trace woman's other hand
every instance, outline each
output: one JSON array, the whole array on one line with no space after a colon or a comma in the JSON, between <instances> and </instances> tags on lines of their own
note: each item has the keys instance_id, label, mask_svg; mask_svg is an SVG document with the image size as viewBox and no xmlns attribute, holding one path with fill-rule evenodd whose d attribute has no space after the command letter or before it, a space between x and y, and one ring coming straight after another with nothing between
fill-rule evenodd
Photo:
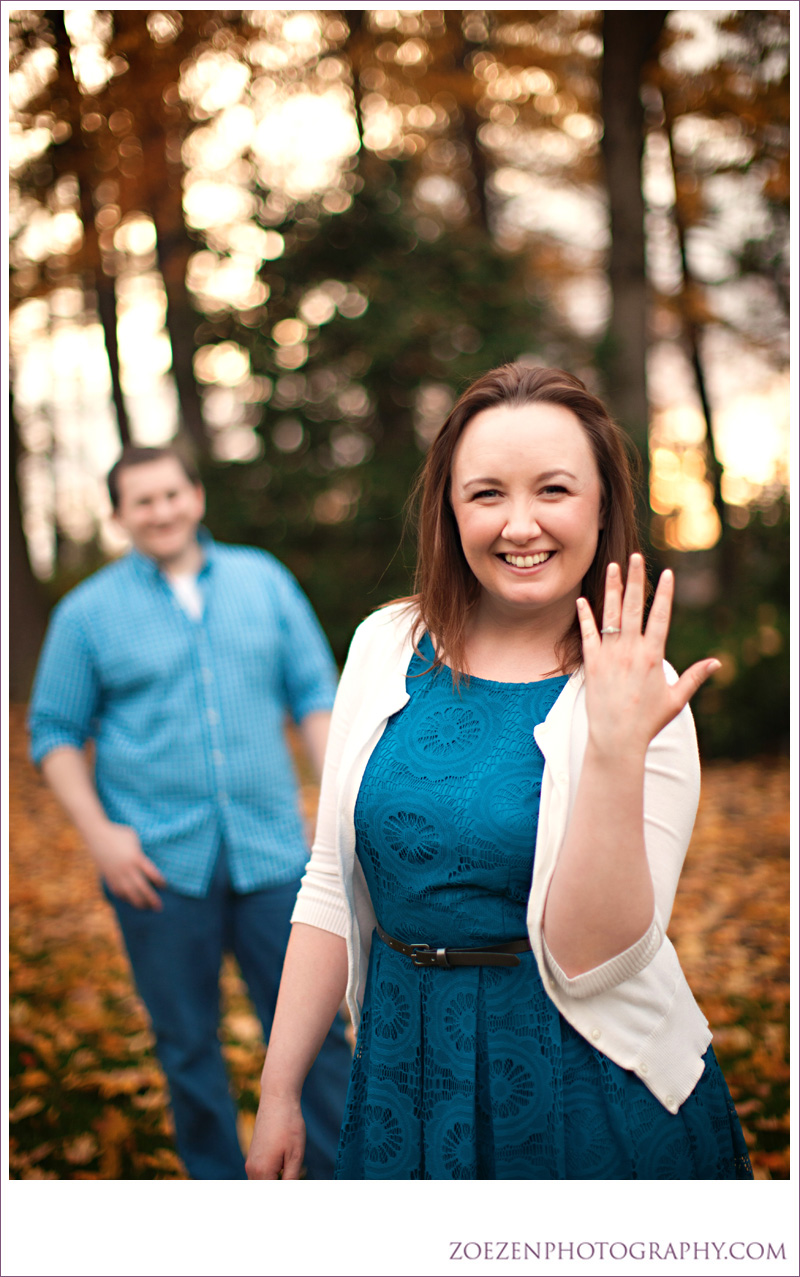
<instances>
[{"instance_id":1,"label":"woman's other hand","mask_svg":"<svg viewBox=\"0 0 800 1277\"><path fill-rule=\"evenodd\" d=\"M624 590L618 564L608 565L602 627L599 633L590 608L584 599L578 600L578 612L582 638L590 739L595 748L618 758L629 753L644 754L652 739L680 712L707 678L721 666L718 661L709 658L691 665L673 685L667 682L663 666L674 591L674 574L668 570L661 574L644 631L645 569L641 554L631 556L627 584Z\"/></svg>"},{"instance_id":2,"label":"woman's other hand","mask_svg":"<svg viewBox=\"0 0 800 1277\"><path fill-rule=\"evenodd\" d=\"M262 1093L252 1141L246 1162L246 1172L249 1180L299 1179L302 1168L306 1137L306 1131L299 1100L274 1096Z\"/></svg>"},{"instance_id":3,"label":"woman's other hand","mask_svg":"<svg viewBox=\"0 0 800 1277\"><path fill-rule=\"evenodd\" d=\"M303 1084L329 1030L345 992L347 973L346 941L341 936L299 921L293 923L284 963L277 1003L261 1080L261 1098L246 1168L249 1179L299 1179L301 1174L306 1137L300 1102Z\"/></svg>"}]
</instances>

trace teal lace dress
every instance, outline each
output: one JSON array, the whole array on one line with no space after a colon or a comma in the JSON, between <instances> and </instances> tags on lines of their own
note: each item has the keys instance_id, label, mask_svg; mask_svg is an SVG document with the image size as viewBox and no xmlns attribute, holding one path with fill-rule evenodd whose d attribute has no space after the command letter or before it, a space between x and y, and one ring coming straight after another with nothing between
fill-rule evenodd
<instances>
[{"instance_id":1,"label":"teal lace dress","mask_svg":"<svg viewBox=\"0 0 800 1277\"><path fill-rule=\"evenodd\" d=\"M407 957L389 949L373 935L363 1010L335 1172L342 1179L724 1179L752 1177L744 1141L727 1087L710 1047L702 1077L677 1114L670 1114L633 1074L612 1063L569 1026L546 995L533 954L524 952L517 967L415 968ZM473 678L456 693L448 671L430 671L431 646L427 637L408 669L409 704L390 719L365 771L356 806L357 851L379 922L388 933L404 941L468 947L525 937L543 760L531 733L558 697L566 679L554 678L528 684L504 684Z\"/></svg>"}]
</instances>

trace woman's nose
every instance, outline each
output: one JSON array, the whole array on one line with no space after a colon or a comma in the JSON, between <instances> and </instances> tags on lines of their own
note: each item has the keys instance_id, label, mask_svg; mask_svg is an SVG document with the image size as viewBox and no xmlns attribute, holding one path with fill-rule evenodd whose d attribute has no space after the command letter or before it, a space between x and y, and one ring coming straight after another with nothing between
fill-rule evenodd
<instances>
[{"instance_id":1,"label":"woman's nose","mask_svg":"<svg viewBox=\"0 0 800 1277\"><path fill-rule=\"evenodd\" d=\"M510 512L502 534L507 539L522 544L526 543L541 534L541 528L534 512L528 505L513 508Z\"/></svg>"}]
</instances>

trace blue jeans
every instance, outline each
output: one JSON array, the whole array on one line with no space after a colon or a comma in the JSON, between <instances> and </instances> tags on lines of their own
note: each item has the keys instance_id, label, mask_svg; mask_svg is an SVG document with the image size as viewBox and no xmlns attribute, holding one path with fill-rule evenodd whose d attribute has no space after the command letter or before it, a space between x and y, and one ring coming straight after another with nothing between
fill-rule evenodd
<instances>
[{"instance_id":1,"label":"blue jeans","mask_svg":"<svg viewBox=\"0 0 800 1277\"><path fill-rule=\"evenodd\" d=\"M192 1179L246 1179L236 1128L236 1112L219 1043L219 974L223 953L230 950L236 957L268 1041L298 882L241 895L232 890L221 850L208 896L195 899L166 889L161 892L162 912L138 909L106 892L117 913L139 993L152 1019L158 1055L169 1084L179 1152ZM307 1128L306 1165L308 1178L332 1179L351 1063L342 1018L338 1014L303 1088L302 1106Z\"/></svg>"}]
</instances>

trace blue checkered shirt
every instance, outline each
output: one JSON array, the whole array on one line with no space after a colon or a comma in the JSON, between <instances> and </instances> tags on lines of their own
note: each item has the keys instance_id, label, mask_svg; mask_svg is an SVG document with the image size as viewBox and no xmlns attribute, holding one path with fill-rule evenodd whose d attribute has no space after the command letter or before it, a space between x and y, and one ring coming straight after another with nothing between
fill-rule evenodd
<instances>
[{"instance_id":1,"label":"blue checkered shirt","mask_svg":"<svg viewBox=\"0 0 800 1277\"><path fill-rule=\"evenodd\" d=\"M145 851L175 890L195 897L206 894L220 843L224 840L232 884L241 893L287 882L301 874L308 853L295 776L284 732L287 713L298 723L311 712L331 709L338 674L317 618L292 575L272 556L260 550L216 543L201 529L205 561L198 580L205 606L201 620L190 619L155 563L135 550L93 575L68 594L54 610L37 671L29 718L32 757L37 763L54 748L94 741L96 790L109 819L135 828Z\"/></svg>"}]
</instances>

